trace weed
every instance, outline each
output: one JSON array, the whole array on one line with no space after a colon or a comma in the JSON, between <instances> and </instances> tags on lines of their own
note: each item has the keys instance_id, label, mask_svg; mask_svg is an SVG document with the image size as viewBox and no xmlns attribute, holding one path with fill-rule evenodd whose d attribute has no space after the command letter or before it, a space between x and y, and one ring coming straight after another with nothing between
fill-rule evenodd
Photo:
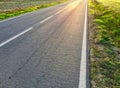
<instances>
[{"instance_id":1,"label":"weed","mask_svg":"<svg viewBox=\"0 0 120 88\"><path fill-rule=\"evenodd\" d=\"M62 0L60 1L55 1L50 3L46 3L41 5L36 6L32 6L24 8L19 8L8 11L2 12L0 12L0 20L2 20L12 17L22 14L29 12L31 12L42 8L46 8L47 7L56 5L67 1L69 0Z\"/></svg>"},{"instance_id":2,"label":"weed","mask_svg":"<svg viewBox=\"0 0 120 88\"><path fill-rule=\"evenodd\" d=\"M92 51L91 52L91 59L92 57L91 64L91 80L92 88L120 88L120 60L118 56L120 54L118 49L120 49L120 13L119 14L120 10L119 11L118 7L120 8L120 6L117 7L116 7L118 3L120 0L118 2L113 0L108 0L108 1L104 0L95 0L95 2L94 2L91 0L89 0L89 11L90 25L93 24L94 24L93 27L90 27L90 32L92 35L91 30L95 30L95 32L92 38L89 39L92 39L90 43L91 47L90 45ZM109 1L111 1L113 2L114 6L113 6ZM100 47L100 46L104 47L102 50ZM108 2L111 4L106 3ZM90 18L91 16L92 18L92 19ZM94 29L91 29L92 28Z\"/></svg>"}]
</instances>

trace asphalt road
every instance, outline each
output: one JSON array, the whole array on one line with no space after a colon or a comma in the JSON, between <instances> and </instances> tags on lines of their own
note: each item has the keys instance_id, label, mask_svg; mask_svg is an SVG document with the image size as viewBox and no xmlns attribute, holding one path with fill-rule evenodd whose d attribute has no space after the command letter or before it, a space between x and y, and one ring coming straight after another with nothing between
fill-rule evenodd
<instances>
[{"instance_id":1,"label":"asphalt road","mask_svg":"<svg viewBox=\"0 0 120 88\"><path fill-rule=\"evenodd\" d=\"M82 46L82 42L84 25L85 13L85 9L86 5L85 0L75 0L66 3L51 7L35 11L28 14L23 15L16 18L0 22L0 45L1 43L0 50L0 88L78 88L79 83L80 69L81 52Z\"/></svg>"}]
</instances>

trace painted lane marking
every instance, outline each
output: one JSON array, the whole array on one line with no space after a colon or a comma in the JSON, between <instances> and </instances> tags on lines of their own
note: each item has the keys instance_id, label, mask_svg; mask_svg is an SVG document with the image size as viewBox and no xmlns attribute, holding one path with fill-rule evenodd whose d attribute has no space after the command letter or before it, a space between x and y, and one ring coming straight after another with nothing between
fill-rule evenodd
<instances>
[{"instance_id":1,"label":"painted lane marking","mask_svg":"<svg viewBox=\"0 0 120 88\"><path fill-rule=\"evenodd\" d=\"M33 29L33 27L31 27L26 30L18 34L11 38L0 44L0 48L1 47L15 39L19 37L29 31Z\"/></svg>"},{"instance_id":2,"label":"painted lane marking","mask_svg":"<svg viewBox=\"0 0 120 88\"><path fill-rule=\"evenodd\" d=\"M57 12L54 14L56 15L62 12L64 10L61 10Z\"/></svg>"},{"instance_id":3,"label":"painted lane marking","mask_svg":"<svg viewBox=\"0 0 120 88\"><path fill-rule=\"evenodd\" d=\"M55 13L55 15L59 14L60 13L69 7L66 7L61 10Z\"/></svg>"},{"instance_id":4,"label":"painted lane marking","mask_svg":"<svg viewBox=\"0 0 120 88\"><path fill-rule=\"evenodd\" d=\"M79 84L79 88L87 88L87 5L86 3L86 7L85 11L86 9L85 14L85 19L84 28L83 35L82 46L81 59L80 71Z\"/></svg>"},{"instance_id":5,"label":"painted lane marking","mask_svg":"<svg viewBox=\"0 0 120 88\"><path fill-rule=\"evenodd\" d=\"M40 22L40 23L44 23L45 22L53 17L53 15L50 16L45 19L41 21Z\"/></svg>"},{"instance_id":6,"label":"painted lane marking","mask_svg":"<svg viewBox=\"0 0 120 88\"><path fill-rule=\"evenodd\" d=\"M7 40L0 44L0 48L1 47L15 39L19 37L24 34L33 29L33 27L31 27L22 32ZM44 23L45 22L51 18L54 17L52 16L54 15L50 16L39 23Z\"/></svg>"},{"instance_id":7,"label":"painted lane marking","mask_svg":"<svg viewBox=\"0 0 120 88\"><path fill-rule=\"evenodd\" d=\"M34 13L34 11L32 12L30 12L18 15L18 16L13 17L2 20L0 22L1 23L8 21L14 20L24 16L29 15Z\"/></svg>"}]
</instances>

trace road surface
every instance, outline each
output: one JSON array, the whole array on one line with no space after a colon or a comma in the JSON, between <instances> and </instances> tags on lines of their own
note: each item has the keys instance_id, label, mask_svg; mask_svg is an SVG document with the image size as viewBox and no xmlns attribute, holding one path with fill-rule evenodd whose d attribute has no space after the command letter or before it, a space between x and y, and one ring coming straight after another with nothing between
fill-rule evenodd
<instances>
[{"instance_id":1,"label":"road surface","mask_svg":"<svg viewBox=\"0 0 120 88\"><path fill-rule=\"evenodd\" d=\"M81 58L82 44L83 34L85 15L86 4L85 0L73 0L66 3L51 7L39 10L23 15L8 20L2 21L0 23L0 88L77 88L79 87L80 65Z\"/></svg>"}]
</instances>

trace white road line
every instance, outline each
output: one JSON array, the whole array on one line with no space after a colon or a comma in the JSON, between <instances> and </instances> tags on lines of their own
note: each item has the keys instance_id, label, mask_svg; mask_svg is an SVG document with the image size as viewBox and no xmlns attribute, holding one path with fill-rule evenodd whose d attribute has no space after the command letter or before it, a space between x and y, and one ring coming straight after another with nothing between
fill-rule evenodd
<instances>
[{"instance_id":1,"label":"white road line","mask_svg":"<svg viewBox=\"0 0 120 88\"><path fill-rule=\"evenodd\" d=\"M21 16L18 16L10 18L0 21L0 23L4 22L15 19L20 17Z\"/></svg>"},{"instance_id":2,"label":"white road line","mask_svg":"<svg viewBox=\"0 0 120 88\"><path fill-rule=\"evenodd\" d=\"M54 14L56 15L62 12L64 10L61 10L57 12Z\"/></svg>"},{"instance_id":3,"label":"white road line","mask_svg":"<svg viewBox=\"0 0 120 88\"><path fill-rule=\"evenodd\" d=\"M59 14L60 13L66 9L68 7L66 7L61 10L55 13L55 15Z\"/></svg>"},{"instance_id":4,"label":"white road line","mask_svg":"<svg viewBox=\"0 0 120 88\"><path fill-rule=\"evenodd\" d=\"M8 18L0 21L0 23L2 23L8 21L13 20L26 15L33 14L34 12L35 11L31 12L30 12L18 15L14 17Z\"/></svg>"},{"instance_id":5,"label":"white road line","mask_svg":"<svg viewBox=\"0 0 120 88\"><path fill-rule=\"evenodd\" d=\"M87 77L86 79L87 75L87 3L86 5L85 18L84 28L83 37L82 46L81 59L80 73L79 82L79 88L87 88L87 84L86 86L87 82Z\"/></svg>"},{"instance_id":6,"label":"white road line","mask_svg":"<svg viewBox=\"0 0 120 88\"><path fill-rule=\"evenodd\" d=\"M53 16L54 15L50 16L40 22L40 23L44 23L45 22L53 17Z\"/></svg>"},{"instance_id":7,"label":"white road line","mask_svg":"<svg viewBox=\"0 0 120 88\"><path fill-rule=\"evenodd\" d=\"M26 30L18 34L11 38L0 44L0 48L1 47L15 39L29 31L33 29L33 27L31 27Z\"/></svg>"}]
</instances>

